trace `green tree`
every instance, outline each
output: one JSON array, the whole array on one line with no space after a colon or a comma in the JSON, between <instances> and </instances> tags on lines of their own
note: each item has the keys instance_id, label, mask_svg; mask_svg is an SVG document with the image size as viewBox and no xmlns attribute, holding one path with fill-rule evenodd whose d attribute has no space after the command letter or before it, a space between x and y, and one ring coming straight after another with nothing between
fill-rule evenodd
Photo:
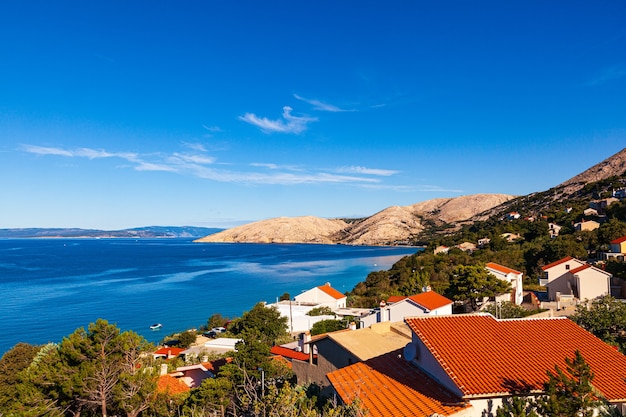
<instances>
[{"instance_id":1,"label":"green tree","mask_svg":"<svg viewBox=\"0 0 626 417\"><path fill-rule=\"evenodd\" d=\"M242 317L233 321L229 327L229 330L236 335L244 335L247 337L254 335L259 340L269 346L273 345L278 339L288 336L287 329L287 324L288 318L281 316L279 311L275 307L267 308L264 303L260 302L255 305L252 309L244 313Z\"/></svg>"},{"instance_id":2,"label":"green tree","mask_svg":"<svg viewBox=\"0 0 626 417\"><path fill-rule=\"evenodd\" d=\"M573 359L565 358L566 364L566 373L556 365L554 371L547 371L548 380L544 385L544 395L537 399L536 404L540 415L547 417L569 417L573 416L584 417L592 417L595 410L603 408L603 403L598 399L591 383L595 376L579 351L576 351Z\"/></svg>"},{"instance_id":3,"label":"green tree","mask_svg":"<svg viewBox=\"0 0 626 417\"><path fill-rule=\"evenodd\" d=\"M231 381L225 378L206 378L198 388L191 391L185 403L185 409L192 410L201 410L204 415L223 415L224 410L228 408L231 404L232 400L233 387Z\"/></svg>"},{"instance_id":4,"label":"green tree","mask_svg":"<svg viewBox=\"0 0 626 417\"><path fill-rule=\"evenodd\" d=\"M492 303L485 307L483 311L493 315L495 317L500 319L519 318L526 317L530 315L534 314L538 312L537 310L528 310L523 307L509 301L506 301L498 303Z\"/></svg>"},{"instance_id":5,"label":"green tree","mask_svg":"<svg viewBox=\"0 0 626 417\"><path fill-rule=\"evenodd\" d=\"M611 218L609 221L603 224L599 227L597 231L598 239L601 244L609 245L610 241L617 239L626 235L626 223L622 222L615 218Z\"/></svg>"},{"instance_id":6,"label":"green tree","mask_svg":"<svg viewBox=\"0 0 626 417\"><path fill-rule=\"evenodd\" d=\"M485 298L493 297L510 291L510 283L499 279L490 273L481 265L460 265L454 269L447 294L454 300L459 301L468 301L473 311L477 310Z\"/></svg>"},{"instance_id":7,"label":"green tree","mask_svg":"<svg viewBox=\"0 0 626 417\"><path fill-rule=\"evenodd\" d=\"M117 408L122 410L126 413L127 417L136 417L146 410L149 409L156 393L158 376L152 356L147 353L153 350L153 346L140 336L133 332L128 331L120 334L120 341L122 350L121 369L118 382L115 387L114 398Z\"/></svg>"},{"instance_id":8,"label":"green tree","mask_svg":"<svg viewBox=\"0 0 626 417\"><path fill-rule=\"evenodd\" d=\"M196 340L197 335L196 332L189 330L190 331L181 332L178 336L177 338L179 342L178 345L182 348L187 348L193 344Z\"/></svg>"},{"instance_id":9,"label":"green tree","mask_svg":"<svg viewBox=\"0 0 626 417\"><path fill-rule=\"evenodd\" d=\"M345 329L346 325L345 321L328 319L329 320L322 320L315 323L312 325L310 332L312 336L316 335L335 331Z\"/></svg>"},{"instance_id":10,"label":"green tree","mask_svg":"<svg viewBox=\"0 0 626 417\"><path fill-rule=\"evenodd\" d=\"M60 345L46 345L37 354L29 366L20 373L19 398L25 409L42 408L37 404L50 405L50 413L63 410L64 414L76 416L92 413L106 417L110 409L117 414L122 412L131 417L135 417L142 411L147 409L156 389L156 376L145 361L151 357L144 355L152 346L135 333L129 332L120 333L119 329L105 320L100 319L88 326L87 330L80 328L62 340ZM48 415L43 412L37 415Z\"/></svg>"},{"instance_id":11,"label":"green tree","mask_svg":"<svg viewBox=\"0 0 626 417\"><path fill-rule=\"evenodd\" d=\"M289 301L291 298L289 293L288 292L284 292L279 298L279 301Z\"/></svg>"},{"instance_id":12,"label":"green tree","mask_svg":"<svg viewBox=\"0 0 626 417\"><path fill-rule=\"evenodd\" d=\"M223 317L220 313L216 313L212 315L208 318L207 324L207 328L210 329L218 327L225 327L226 323L228 323L229 319L225 317Z\"/></svg>"},{"instance_id":13,"label":"green tree","mask_svg":"<svg viewBox=\"0 0 626 417\"><path fill-rule=\"evenodd\" d=\"M535 410L535 404L528 397L518 396L513 396L508 398L503 399L501 406L496 411L496 417L538 417L538 416Z\"/></svg>"},{"instance_id":14,"label":"green tree","mask_svg":"<svg viewBox=\"0 0 626 417\"><path fill-rule=\"evenodd\" d=\"M0 360L0 415L4 412L12 407L16 400L15 391L16 385L20 383L19 373L29 366L41 348L40 346L35 346L25 343L19 343L4 354Z\"/></svg>"},{"instance_id":15,"label":"green tree","mask_svg":"<svg viewBox=\"0 0 626 417\"><path fill-rule=\"evenodd\" d=\"M307 314L307 315L312 316L333 315L335 315L331 308L327 306L320 306L322 307L317 307L310 310Z\"/></svg>"},{"instance_id":16,"label":"green tree","mask_svg":"<svg viewBox=\"0 0 626 417\"><path fill-rule=\"evenodd\" d=\"M579 325L605 342L609 344L618 346L622 352L626 352L626 304L608 295L593 300L590 304L582 304L577 306L576 313L570 317Z\"/></svg>"}]
</instances>

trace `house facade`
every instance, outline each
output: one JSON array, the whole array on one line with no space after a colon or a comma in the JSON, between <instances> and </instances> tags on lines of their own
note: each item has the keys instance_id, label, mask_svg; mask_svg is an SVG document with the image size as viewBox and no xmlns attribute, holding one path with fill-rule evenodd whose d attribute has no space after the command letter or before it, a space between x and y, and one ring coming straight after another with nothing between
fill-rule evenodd
<instances>
[{"instance_id":1,"label":"house facade","mask_svg":"<svg viewBox=\"0 0 626 417\"><path fill-rule=\"evenodd\" d=\"M443 315L452 314L452 309L453 301L433 291L427 291L422 293L410 296L400 296L392 297L378 309L367 315L359 318L360 328L368 327L376 323L385 322L395 322L402 321L407 317L423 315Z\"/></svg>"},{"instance_id":2,"label":"house facade","mask_svg":"<svg viewBox=\"0 0 626 417\"><path fill-rule=\"evenodd\" d=\"M496 297L496 301L509 301L514 303L517 305L521 305L523 301L523 273L493 262L488 262L485 267L489 273L502 280L508 282L511 286L511 292L508 294L504 294Z\"/></svg>"},{"instance_id":3,"label":"house facade","mask_svg":"<svg viewBox=\"0 0 626 417\"><path fill-rule=\"evenodd\" d=\"M318 306L326 306L332 309L339 308L346 308L346 303L347 299L346 295L331 287L330 283L326 283L325 285L319 286L304 292L299 295L294 297L294 300L298 303L310 303L315 304Z\"/></svg>"},{"instance_id":4,"label":"house facade","mask_svg":"<svg viewBox=\"0 0 626 417\"><path fill-rule=\"evenodd\" d=\"M600 225L599 223L593 220L585 220L583 219L582 221L574 224L574 230L577 231L592 231L597 229L601 226Z\"/></svg>"},{"instance_id":5,"label":"house facade","mask_svg":"<svg viewBox=\"0 0 626 417\"><path fill-rule=\"evenodd\" d=\"M335 391L345 403L358 397L368 409L370 417L410 415L426 417L436 415L481 417L487 415L494 415L502 400L522 390L540 394L547 379L546 371L554 371L555 366L566 370L566 358L572 359L576 351L580 352L595 375L593 388L620 411L626 401L626 357L567 318L521 319L498 320L487 314L471 315L430 316L407 318L406 322L412 332L412 341L401 351L333 371L327 376Z\"/></svg>"},{"instance_id":6,"label":"house facade","mask_svg":"<svg viewBox=\"0 0 626 417\"><path fill-rule=\"evenodd\" d=\"M586 264L569 272L570 277L569 278L573 284L575 290L574 295L580 300L592 300L602 296L611 294L611 282L612 274L590 265Z\"/></svg>"},{"instance_id":7,"label":"house facade","mask_svg":"<svg viewBox=\"0 0 626 417\"><path fill-rule=\"evenodd\" d=\"M547 286L549 301L559 301L569 298L576 298L580 300L590 300L605 295L611 294L611 282L612 274L590 265L580 260L571 257L567 257L542 267L544 277L540 280L540 284Z\"/></svg>"}]
</instances>

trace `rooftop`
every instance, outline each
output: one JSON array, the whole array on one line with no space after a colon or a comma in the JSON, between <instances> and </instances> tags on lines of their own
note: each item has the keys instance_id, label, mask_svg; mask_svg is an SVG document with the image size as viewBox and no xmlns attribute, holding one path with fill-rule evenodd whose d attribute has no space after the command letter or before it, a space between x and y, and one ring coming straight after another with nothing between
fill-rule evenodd
<instances>
[{"instance_id":1,"label":"rooftop","mask_svg":"<svg viewBox=\"0 0 626 417\"><path fill-rule=\"evenodd\" d=\"M520 271L517 271L502 265L492 262L490 262L486 264L486 268L492 269L501 272L505 274L509 274L509 273L517 275L522 274Z\"/></svg>"},{"instance_id":2,"label":"rooftop","mask_svg":"<svg viewBox=\"0 0 626 417\"><path fill-rule=\"evenodd\" d=\"M399 322L395 323L385 322L377 323L368 328L353 330L342 330L324 334L323 337L316 337L311 341L315 342L325 338L329 338L342 347L356 356L359 360L364 361L383 354L402 348L411 341L411 331L405 323Z\"/></svg>"},{"instance_id":3,"label":"rooftop","mask_svg":"<svg viewBox=\"0 0 626 417\"><path fill-rule=\"evenodd\" d=\"M401 358L401 349L384 355L331 372L327 376L335 389L344 402L348 403L358 397L362 402L363 406L367 408L371 417L422 416L440 415L448 416L470 406L454 396L421 371Z\"/></svg>"},{"instance_id":4,"label":"rooftop","mask_svg":"<svg viewBox=\"0 0 626 417\"><path fill-rule=\"evenodd\" d=\"M346 298L346 295L331 287L329 283L324 285L316 287L328 295L338 300L344 298Z\"/></svg>"},{"instance_id":5,"label":"rooftop","mask_svg":"<svg viewBox=\"0 0 626 417\"><path fill-rule=\"evenodd\" d=\"M467 397L509 393L514 386L523 386L532 390L541 390L546 379L546 370L553 370L557 364L562 370L566 369L565 357L573 358L576 350L580 352L596 375L593 384L609 401L626 400L626 357L567 318L497 320L490 314L476 315L438 316L407 318L405 321L430 352L463 394Z\"/></svg>"},{"instance_id":6,"label":"rooftop","mask_svg":"<svg viewBox=\"0 0 626 417\"><path fill-rule=\"evenodd\" d=\"M566 257L551 263L542 267L542 270L545 271L549 269L564 263L570 261L574 260L582 265L584 262L570 256Z\"/></svg>"}]
</instances>

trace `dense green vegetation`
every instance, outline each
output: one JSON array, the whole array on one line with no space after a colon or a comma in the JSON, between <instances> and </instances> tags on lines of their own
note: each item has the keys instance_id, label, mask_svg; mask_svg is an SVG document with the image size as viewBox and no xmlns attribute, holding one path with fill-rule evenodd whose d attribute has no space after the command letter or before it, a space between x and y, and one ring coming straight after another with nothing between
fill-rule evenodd
<instances>
[{"instance_id":1,"label":"dense green vegetation","mask_svg":"<svg viewBox=\"0 0 626 417\"><path fill-rule=\"evenodd\" d=\"M259 304L232 323L231 333L243 340L237 346L237 351L229 354L230 362L222 366L215 378L205 379L199 387L183 393L170 393L157 390L160 368L165 365L171 372L178 366L189 365L179 359L167 361L153 358L152 353L155 348L134 332L122 332L115 326L102 319L90 324L87 329L79 328L60 343L37 346L20 343L0 358L0 417L48 416L53 417L78 416L177 417L197 417L211 415L245 416L287 415L312 417L321 416L338 417L363 415L359 403L343 406L317 398L309 388L293 386L293 373L283 362L272 360L269 355L270 346L286 335L286 323L276 309L270 309ZM208 323L221 323L220 316L213 315Z\"/></svg>"}]
</instances>

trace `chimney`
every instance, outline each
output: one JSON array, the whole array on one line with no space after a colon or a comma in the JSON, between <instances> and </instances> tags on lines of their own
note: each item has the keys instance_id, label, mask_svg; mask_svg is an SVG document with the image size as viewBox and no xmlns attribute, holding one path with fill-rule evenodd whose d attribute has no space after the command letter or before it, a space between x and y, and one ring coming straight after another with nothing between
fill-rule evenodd
<instances>
[{"instance_id":1,"label":"chimney","mask_svg":"<svg viewBox=\"0 0 626 417\"><path fill-rule=\"evenodd\" d=\"M168 365L166 364L161 364L161 368L160 375L162 376L167 374L168 372Z\"/></svg>"},{"instance_id":2,"label":"chimney","mask_svg":"<svg viewBox=\"0 0 626 417\"><path fill-rule=\"evenodd\" d=\"M307 343L310 342L311 338L310 332L306 331L308 332L301 333L299 338L298 345L303 353L307 354L309 353L310 345Z\"/></svg>"},{"instance_id":3,"label":"chimney","mask_svg":"<svg viewBox=\"0 0 626 417\"><path fill-rule=\"evenodd\" d=\"M352 330L356 330L357 328L356 324L354 321L349 323L349 329Z\"/></svg>"}]
</instances>

